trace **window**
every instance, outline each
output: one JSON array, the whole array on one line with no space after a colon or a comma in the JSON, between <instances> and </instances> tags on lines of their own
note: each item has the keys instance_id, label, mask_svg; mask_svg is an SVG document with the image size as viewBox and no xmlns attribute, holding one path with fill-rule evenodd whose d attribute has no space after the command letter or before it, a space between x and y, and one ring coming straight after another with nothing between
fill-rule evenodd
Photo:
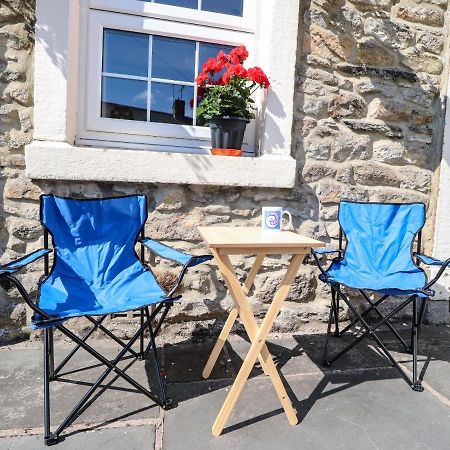
<instances>
[{"instance_id":1,"label":"window","mask_svg":"<svg viewBox=\"0 0 450 450\"><path fill-rule=\"evenodd\" d=\"M236 16L243 16L243 8L244 0L229 0L225 1L221 0L154 0L151 2L156 3L170 5L187 8L194 9L201 11L207 11ZM142 1L150 1L148 0L139 0Z\"/></svg>"},{"instance_id":2,"label":"window","mask_svg":"<svg viewBox=\"0 0 450 450\"><path fill-rule=\"evenodd\" d=\"M254 0L156 0L152 1L134 0L89 0L86 46L87 64L79 68L85 74L85 96L80 92L80 104L84 103L78 138L78 143L96 145L100 142L118 146L128 146L158 150L197 153L208 153L210 134L209 129L196 120L197 100L197 88L194 81L205 59L216 55L219 50L229 52L235 45L246 44L252 56L254 33L248 29L248 7L255 4ZM253 150L255 145L255 127L252 123L248 128L243 146Z\"/></svg>"},{"instance_id":3,"label":"window","mask_svg":"<svg viewBox=\"0 0 450 450\"><path fill-rule=\"evenodd\" d=\"M228 53L232 47L182 39L109 29L104 29L103 38L103 56L101 117L128 120L191 125L197 125L196 115L197 101L196 88L194 80L201 69L202 61L217 54L220 49Z\"/></svg>"}]
</instances>

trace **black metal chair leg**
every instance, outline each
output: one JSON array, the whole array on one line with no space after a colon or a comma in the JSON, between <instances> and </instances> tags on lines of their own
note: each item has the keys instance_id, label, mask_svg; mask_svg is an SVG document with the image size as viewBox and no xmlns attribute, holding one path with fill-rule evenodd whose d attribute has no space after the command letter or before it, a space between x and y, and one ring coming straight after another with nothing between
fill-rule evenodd
<instances>
[{"instance_id":1,"label":"black metal chair leg","mask_svg":"<svg viewBox=\"0 0 450 450\"><path fill-rule=\"evenodd\" d=\"M166 397L166 389L165 384L162 377L162 372L159 360L156 344L155 337L155 333L150 322L148 327L150 339L150 345L153 351L154 356L155 368L161 395L161 399L165 406L164 409L167 410L173 407L172 399ZM147 306L145 309L147 318L150 316L149 309ZM147 347L145 354L145 357L147 357L150 347Z\"/></svg>"},{"instance_id":2,"label":"black metal chair leg","mask_svg":"<svg viewBox=\"0 0 450 450\"><path fill-rule=\"evenodd\" d=\"M420 392L424 390L424 389L418 377L417 362L417 356L418 334L418 325L419 325L417 309L417 303L419 299L418 297L415 297L413 301L413 318L412 323L413 321L412 334L412 344L411 342L413 357L413 378L412 389Z\"/></svg>"},{"instance_id":3,"label":"black metal chair leg","mask_svg":"<svg viewBox=\"0 0 450 450\"><path fill-rule=\"evenodd\" d=\"M50 393L49 389L51 370L51 338L49 329L44 329L44 442L47 446L56 444L58 441L58 436L51 433L50 428L51 423L50 412Z\"/></svg>"},{"instance_id":4,"label":"black metal chair leg","mask_svg":"<svg viewBox=\"0 0 450 450\"><path fill-rule=\"evenodd\" d=\"M332 286L331 289L333 310L334 308L335 329L334 334L335 338L340 336L339 329L339 294Z\"/></svg>"},{"instance_id":5,"label":"black metal chair leg","mask_svg":"<svg viewBox=\"0 0 450 450\"><path fill-rule=\"evenodd\" d=\"M144 333L142 333L140 337L140 349L139 353L140 357L139 359L144 359ZM144 308L141 308L140 311L140 326L142 327L144 323Z\"/></svg>"},{"instance_id":6,"label":"black metal chair leg","mask_svg":"<svg viewBox=\"0 0 450 450\"><path fill-rule=\"evenodd\" d=\"M424 298L420 300L422 300L421 307L419 313L418 325L417 332L418 337L419 337L422 324L426 309L427 304L428 302L428 298Z\"/></svg>"},{"instance_id":7,"label":"black metal chair leg","mask_svg":"<svg viewBox=\"0 0 450 450\"><path fill-rule=\"evenodd\" d=\"M328 359L328 355L329 341L331 333L332 319L333 321L334 311L334 300L332 300L330 308L329 317L327 327L326 341L325 342L323 355L322 364L328 368L331 364ZM332 293L335 290L333 289Z\"/></svg>"},{"instance_id":8,"label":"black metal chair leg","mask_svg":"<svg viewBox=\"0 0 450 450\"><path fill-rule=\"evenodd\" d=\"M54 332L53 328L48 328L49 349L49 377L50 381L51 381L55 379L55 374L54 343Z\"/></svg>"}]
</instances>

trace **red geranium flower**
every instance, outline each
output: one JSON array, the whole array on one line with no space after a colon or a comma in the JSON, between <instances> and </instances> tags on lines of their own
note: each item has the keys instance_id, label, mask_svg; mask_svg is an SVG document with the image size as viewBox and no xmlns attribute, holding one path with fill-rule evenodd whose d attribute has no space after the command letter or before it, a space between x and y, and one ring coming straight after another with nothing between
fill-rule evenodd
<instances>
[{"instance_id":1,"label":"red geranium flower","mask_svg":"<svg viewBox=\"0 0 450 450\"><path fill-rule=\"evenodd\" d=\"M194 98L191 98L189 102L190 108L193 109L194 103Z\"/></svg>"},{"instance_id":2,"label":"red geranium flower","mask_svg":"<svg viewBox=\"0 0 450 450\"><path fill-rule=\"evenodd\" d=\"M216 59L212 58L209 58L203 65L203 71L206 72L214 73L215 72L216 64L217 64Z\"/></svg>"},{"instance_id":3,"label":"red geranium flower","mask_svg":"<svg viewBox=\"0 0 450 450\"><path fill-rule=\"evenodd\" d=\"M266 75L262 69L258 67L254 67L249 69L248 68L247 74L251 81L255 82L256 83L265 88L267 88L271 85Z\"/></svg>"},{"instance_id":4,"label":"red geranium flower","mask_svg":"<svg viewBox=\"0 0 450 450\"><path fill-rule=\"evenodd\" d=\"M202 72L196 77L195 81L198 86L202 86L211 82L210 78L208 74L209 73Z\"/></svg>"},{"instance_id":5,"label":"red geranium flower","mask_svg":"<svg viewBox=\"0 0 450 450\"><path fill-rule=\"evenodd\" d=\"M217 62L221 62L221 63L225 64L229 62L229 57L225 52L221 51L219 51L217 55Z\"/></svg>"},{"instance_id":6,"label":"red geranium flower","mask_svg":"<svg viewBox=\"0 0 450 450\"><path fill-rule=\"evenodd\" d=\"M228 84L230 79L232 75L228 70L227 72L225 72L219 80L219 84L224 85Z\"/></svg>"},{"instance_id":7,"label":"red geranium flower","mask_svg":"<svg viewBox=\"0 0 450 450\"><path fill-rule=\"evenodd\" d=\"M243 64L236 64L234 65L229 67L228 71L230 74L231 75L239 77L239 78L243 78L247 77L247 70L241 65Z\"/></svg>"},{"instance_id":8,"label":"red geranium flower","mask_svg":"<svg viewBox=\"0 0 450 450\"><path fill-rule=\"evenodd\" d=\"M219 72L224 68L225 64L224 62L220 61L216 61L214 68L214 72L217 73Z\"/></svg>"},{"instance_id":9,"label":"red geranium flower","mask_svg":"<svg viewBox=\"0 0 450 450\"><path fill-rule=\"evenodd\" d=\"M246 60L248 56L248 52L245 46L241 45L241 46L233 48L230 53L229 58L232 63L237 64L241 64Z\"/></svg>"}]
</instances>

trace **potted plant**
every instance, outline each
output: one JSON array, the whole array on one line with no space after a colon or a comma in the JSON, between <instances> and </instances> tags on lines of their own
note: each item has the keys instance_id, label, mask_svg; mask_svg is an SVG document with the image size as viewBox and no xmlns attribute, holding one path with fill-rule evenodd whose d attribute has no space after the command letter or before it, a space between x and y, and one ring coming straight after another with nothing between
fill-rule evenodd
<instances>
[{"instance_id":1,"label":"potted plant","mask_svg":"<svg viewBox=\"0 0 450 450\"><path fill-rule=\"evenodd\" d=\"M240 156L242 152L242 144L246 126L249 121L255 117L252 95L259 88L267 89L270 85L269 80L261 68L257 67L245 69L243 65L248 56L248 52L244 45L235 48L228 54L222 51L218 53L216 58L209 58L203 65L203 71L196 77L198 102L197 117L209 125L211 131L212 153L216 155L225 155Z\"/></svg>"}]
</instances>

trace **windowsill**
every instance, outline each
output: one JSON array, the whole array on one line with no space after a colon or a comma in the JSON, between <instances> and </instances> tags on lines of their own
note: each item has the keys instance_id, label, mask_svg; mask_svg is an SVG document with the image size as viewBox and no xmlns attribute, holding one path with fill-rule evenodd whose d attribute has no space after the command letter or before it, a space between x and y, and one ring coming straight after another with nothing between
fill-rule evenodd
<instances>
[{"instance_id":1,"label":"windowsill","mask_svg":"<svg viewBox=\"0 0 450 450\"><path fill-rule=\"evenodd\" d=\"M53 180L155 183L256 187L291 188L295 184L296 162L289 156L267 155L255 158L247 157L238 158L178 153L155 152L144 150L120 149L92 147L77 147L63 142L33 141L25 150L27 176L32 179Z\"/></svg>"}]
</instances>

